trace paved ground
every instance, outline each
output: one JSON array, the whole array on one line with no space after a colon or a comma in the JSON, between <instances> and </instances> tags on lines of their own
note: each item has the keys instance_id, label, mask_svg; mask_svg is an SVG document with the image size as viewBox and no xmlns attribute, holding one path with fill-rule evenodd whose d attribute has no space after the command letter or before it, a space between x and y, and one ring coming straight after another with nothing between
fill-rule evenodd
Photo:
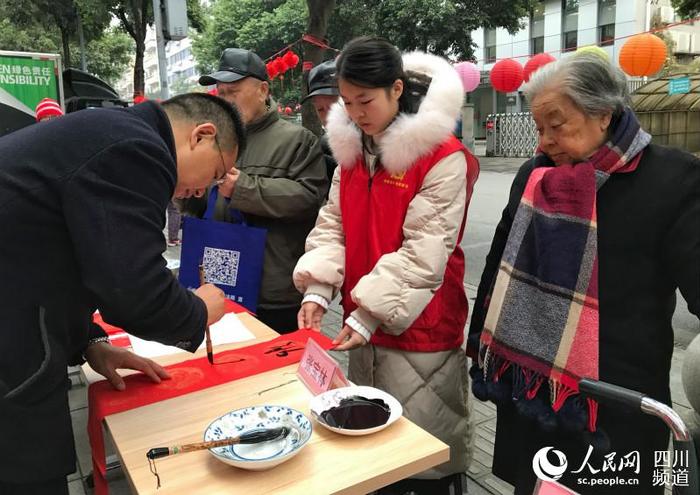
<instances>
[{"instance_id":1,"label":"paved ground","mask_svg":"<svg viewBox=\"0 0 700 495\"><path fill-rule=\"evenodd\" d=\"M480 156L482 174L470 208L467 232L463 246L467 258L468 274L464 283L471 302L475 296L478 278L483 268L483 259L488 249L493 232L505 202L512 177L522 163L524 159L491 158ZM489 403L482 403L473 399L474 405L471 420L476 427L474 460L468 471L468 493L473 494L512 494L512 487L490 474L496 423L495 408ZM85 480L91 471L90 451L86 433L87 413L86 387L73 375L74 386L70 393L70 402L78 456L77 472L69 478L70 495L88 495L93 492L86 486ZM700 332L700 325L695 317L688 314L681 305L673 321L676 332L676 345L672 362L671 385L675 410L682 414L688 414L690 407L681 385L680 371L686 348L691 339ZM323 332L332 336L339 332L342 316L336 300L324 319ZM129 486L119 468L109 474L112 495L126 495L130 493ZM168 248L166 258L173 260L179 260L179 248ZM344 353L334 353L337 360L346 366L347 359ZM483 143L476 143L477 155L483 155Z\"/></svg>"}]
</instances>

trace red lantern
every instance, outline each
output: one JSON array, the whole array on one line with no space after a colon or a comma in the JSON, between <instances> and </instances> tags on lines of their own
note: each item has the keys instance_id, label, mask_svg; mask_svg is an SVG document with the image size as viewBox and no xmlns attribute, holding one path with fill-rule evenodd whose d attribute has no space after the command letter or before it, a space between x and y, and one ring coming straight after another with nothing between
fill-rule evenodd
<instances>
[{"instance_id":1,"label":"red lantern","mask_svg":"<svg viewBox=\"0 0 700 495\"><path fill-rule=\"evenodd\" d=\"M274 67L272 62L268 62L266 65L267 72L270 79L274 79L274 78L277 74L277 72Z\"/></svg>"},{"instance_id":2,"label":"red lantern","mask_svg":"<svg viewBox=\"0 0 700 495\"><path fill-rule=\"evenodd\" d=\"M288 106L286 107L285 107L284 111L286 115L290 115L292 112L292 108Z\"/></svg>"},{"instance_id":3,"label":"red lantern","mask_svg":"<svg viewBox=\"0 0 700 495\"><path fill-rule=\"evenodd\" d=\"M208 94L215 96L218 96L218 90L216 87L208 91Z\"/></svg>"},{"instance_id":4,"label":"red lantern","mask_svg":"<svg viewBox=\"0 0 700 495\"><path fill-rule=\"evenodd\" d=\"M556 60L553 56L547 53L540 53L530 58L526 63L523 70L523 78L525 82L529 81L532 74L540 68L547 64Z\"/></svg>"},{"instance_id":5,"label":"red lantern","mask_svg":"<svg viewBox=\"0 0 700 495\"><path fill-rule=\"evenodd\" d=\"M286 66L282 60L281 58L277 58L271 63L277 74L278 76L286 71Z\"/></svg>"},{"instance_id":6,"label":"red lantern","mask_svg":"<svg viewBox=\"0 0 700 495\"><path fill-rule=\"evenodd\" d=\"M281 105L278 105L277 110L278 113L282 113L283 109Z\"/></svg>"},{"instance_id":7,"label":"red lantern","mask_svg":"<svg viewBox=\"0 0 700 495\"><path fill-rule=\"evenodd\" d=\"M289 70L291 68L288 63L287 60L281 57L280 58L281 67L283 67L283 72L285 72Z\"/></svg>"},{"instance_id":8,"label":"red lantern","mask_svg":"<svg viewBox=\"0 0 700 495\"><path fill-rule=\"evenodd\" d=\"M299 58L294 52L290 50L290 51L286 52L283 58L284 61L289 68L293 68L297 66L299 62Z\"/></svg>"},{"instance_id":9,"label":"red lantern","mask_svg":"<svg viewBox=\"0 0 700 495\"><path fill-rule=\"evenodd\" d=\"M506 93L516 91L522 83L523 79L523 69L520 63L512 59L503 59L496 63L491 70L490 75L490 80L493 87L497 91Z\"/></svg>"}]
</instances>

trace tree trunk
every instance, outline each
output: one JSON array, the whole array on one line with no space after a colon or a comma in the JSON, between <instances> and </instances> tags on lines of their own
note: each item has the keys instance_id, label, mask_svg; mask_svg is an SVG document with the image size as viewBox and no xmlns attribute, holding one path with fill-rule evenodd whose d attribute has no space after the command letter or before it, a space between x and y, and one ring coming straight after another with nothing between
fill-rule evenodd
<instances>
[{"instance_id":1,"label":"tree trunk","mask_svg":"<svg viewBox=\"0 0 700 495\"><path fill-rule=\"evenodd\" d=\"M81 17L79 13L76 13L77 25L78 34L79 38L80 54L81 66L81 70L87 71L86 61L85 44L85 40Z\"/></svg>"},{"instance_id":2,"label":"tree trunk","mask_svg":"<svg viewBox=\"0 0 700 495\"><path fill-rule=\"evenodd\" d=\"M71 65L71 61L69 41L69 33L67 28L60 26L61 37L63 50L63 59L64 69L68 69Z\"/></svg>"},{"instance_id":3,"label":"tree trunk","mask_svg":"<svg viewBox=\"0 0 700 495\"><path fill-rule=\"evenodd\" d=\"M306 0L309 16L307 27L307 33L321 40L325 40L327 29L328 21L335 6L335 0ZM320 136L323 131L320 121L310 101L307 100L302 107L302 120L303 126ZM310 62L315 66L321 62L325 49L306 41L303 45L303 62ZM304 70L302 74L302 98L308 94L308 70Z\"/></svg>"},{"instance_id":4,"label":"tree trunk","mask_svg":"<svg viewBox=\"0 0 700 495\"><path fill-rule=\"evenodd\" d=\"M145 87L144 66L143 62L144 60L145 44L144 40L140 42L136 41L136 51L134 65L134 83L133 85L134 97L139 96L137 95L145 96Z\"/></svg>"},{"instance_id":5,"label":"tree trunk","mask_svg":"<svg viewBox=\"0 0 700 495\"><path fill-rule=\"evenodd\" d=\"M145 84L144 63L145 41L148 22L148 11L151 0L130 1L131 11L131 17L133 20L133 25L128 26L127 30L135 40L136 50L134 65L134 96L140 95L145 96ZM124 24L126 15L119 16Z\"/></svg>"}]
</instances>

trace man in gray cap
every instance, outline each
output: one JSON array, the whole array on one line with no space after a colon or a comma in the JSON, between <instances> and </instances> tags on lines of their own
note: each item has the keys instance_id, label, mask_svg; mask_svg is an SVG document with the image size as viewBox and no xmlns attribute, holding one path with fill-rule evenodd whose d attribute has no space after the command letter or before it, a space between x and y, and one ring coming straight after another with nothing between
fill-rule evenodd
<instances>
[{"instance_id":1,"label":"man in gray cap","mask_svg":"<svg viewBox=\"0 0 700 495\"><path fill-rule=\"evenodd\" d=\"M248 143L245 152L239 156L236 166L219 185L219 195L214 219L235 222L234 210L240 211L249 225L267 229L267 237L261 287L256 314L259 319L280 333L296 330L301 297L292 282L292 273L297 261L304 252L305 239L314 224L328 187L324 158L318 138L305 128L280 119L275 105L271 105L270 88L265 63L252 51L230 47L222 53L218 71L200 78L199 83L206 86L216 84L219 96L237 106L246 126ZM206 208L206 197L187 201L184 210L201 216Z\"/></svg>"}]
</instances>

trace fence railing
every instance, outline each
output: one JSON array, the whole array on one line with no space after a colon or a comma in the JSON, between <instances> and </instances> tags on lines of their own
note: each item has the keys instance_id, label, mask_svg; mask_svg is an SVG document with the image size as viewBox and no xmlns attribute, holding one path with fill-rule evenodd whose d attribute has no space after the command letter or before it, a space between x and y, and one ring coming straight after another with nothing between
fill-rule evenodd
<instances>
[{"instance_id":1,"label":"fence railing","mask_svg":"<svg viewBox=\"0 0 700 495\"><path fill-rule=\"evenodd\" d=\"M538 141L536 126L530 112L521 112L519 113L510 113L488 114L487 119L487 131L486 156L520 157L532 157ZM648 82L641 79L632 79L627 81L629 93L632 93Z\"/></svg>"},{"instance_id":2,"label":"fence railing","mask_svg":"<svg viewBox=\"0 0 700 495\"><path fill-rule=\"evenodd\" d=\"M531 112L491 114L487 117L488 126L487 131L486 156L521 157L530 157L534 155L534 151L537 145L537 130Z\"/></svg>"}]
</instances>

